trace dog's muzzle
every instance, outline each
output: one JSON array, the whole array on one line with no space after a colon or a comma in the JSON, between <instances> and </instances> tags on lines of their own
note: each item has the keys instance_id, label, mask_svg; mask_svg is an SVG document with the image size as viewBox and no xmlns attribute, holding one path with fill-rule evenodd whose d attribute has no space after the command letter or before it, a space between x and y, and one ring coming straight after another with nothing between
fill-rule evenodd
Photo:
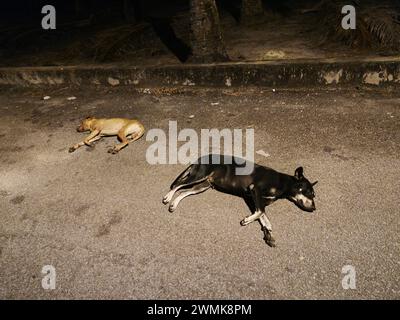
<instances>
[{"instance_id":1,"label":"dog's muzzle","mask_svg":"<svg viewBox=\"0 0 400 320\"><path fill-rule=\"evenodd\" d=\"M316 209L315 203L313 200L310 207L310 205L306 206L303 202L303 206L306 211L311 212L315 211Z\"/></svg>"},{"instance_id":2,"label":"dog's muzzle","mask_svg":"<svg viewBox=\"0 0 400 320\"><path fill-rule=\"evenodd\" d=\"M297 201L296 200L296 204L303 210L308 212L312 212L316 210L316 208L314 200L307 199L305 200L301 199Z\"/></svg>"}]
</instances>

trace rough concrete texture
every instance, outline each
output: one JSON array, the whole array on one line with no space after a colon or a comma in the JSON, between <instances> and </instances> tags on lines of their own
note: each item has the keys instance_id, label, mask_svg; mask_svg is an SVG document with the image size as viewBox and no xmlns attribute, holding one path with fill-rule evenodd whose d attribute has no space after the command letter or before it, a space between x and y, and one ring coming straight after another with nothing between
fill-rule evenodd
<instances>
[{"instance_id":1,"label":"rough concrete texture","mask_svg":"<svg viewBox=\"0 0 400 320\"><path fill-rule=\"evenodd\" d=\"M305 90L293 91L245 89L178 91L159 90L140 93L126 88L96 89L58 87L54 89L27 91L3 91L0 96L0 298L42 298L166 298L313 299L317 298L336 299L400 299L400 236L399 199L400 96L398 92L382 91ZM278 248L269 248L263 241L263 235L257 222L242 228L238 222L249 213L243 200L211 190L184 200L173 215L160 203L171 182L185 166L181 165L148 165L144 154L151 143L142 138L115 156L106 152L116 139L107 137L92 149L85 147L70 155L67 148L84 136L74 131L80 119L89 114L110 117L138 117L148 129L156 127L168 130L168 120L177 120L180 128L254 128L256 139L257 162L291 174L298 165L304 166L306 176L320 182L316 187L317 211L312 214L303 212L287 201L279 201L268 208ZM57 273L56 291L44 291L41 286L43 265L54 265ZM343 290L341 283L345 264L356 267L356 290ZM75 101L66 99L76 95Z\"/></svg>"},{"instance_id":2,"label":"rough concrete texture","mask_svg":"<svg viewBox=\"0 0 400 320\"><path fill-rule=\"evenodd\" d=\"M355 86L369 86L373 87L386 86L393 86L398 87L400 83L400 59L393 58L387 59L383 58L375 59L370 58L365 60L334 59L256 62L236 62L212 64L184 64L164 66L140 67L113 65L49 67L0 68L0 86L9 85L27 86L70 85L116 86L125 85L133 87L174 86L196 86L207 87L211 85L218 87L258 86L287 88L316 86L320 87Z\"/></svg>"}]
</instances>

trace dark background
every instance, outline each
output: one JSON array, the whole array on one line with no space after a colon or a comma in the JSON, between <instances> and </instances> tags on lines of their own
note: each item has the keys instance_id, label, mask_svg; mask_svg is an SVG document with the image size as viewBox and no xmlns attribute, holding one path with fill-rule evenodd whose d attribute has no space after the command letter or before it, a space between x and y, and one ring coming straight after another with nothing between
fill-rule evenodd
<instances>
[{"instance_id":1,"label":"dark background","mask_svg":"<svg viewBox=\"0 0 400 320\"><path fill-rule=\"evenodd\" d=\"M134 64L143 63L135 60L129 56L139 57L156 56L163 50L172 54L178 62L185 62L191 54L192 46L190 35L190 0L75 0L75 1L15 0L0 3L0 65L57 65L61 64L116 61L129 61ZM358 39L366 35L356 37L336 35L333 24L340 20L340 8L345 4L352 4L361 9L357 14L370 16L366 19L367 28L383 33L378 42L385 42L385 47L378 43L378 54L384 53L390 55L400 47L400 34L396 50L388 49L387 44L396 32L393 28L393 15L397 15L396 21L400 21L400 0L350 0L346 1L306 0L301 1L287 0L263 0L266 20L275 23L258 27L270 32L280 32L282 25L297 20L290 31L294 35L299 33L299 25L304 26L308 25L302 37L315 39L315 46L326 46L326 42L332 43L336 41L344 46L357 49L374 46L374 39L367 39L368 46ZM220 17L228 17L240 26L240 16L241 0L216 0ZM42 30L41 23L43 16L40 9L47 4L55 6L57 30ZM375 25L371 25L376 9L385 6L392 9L392 16L380 16ZM308 9L321 3L322 7L314 14L301 14L301 9ZM324 41L318 41L318 33L323 34ZM114 39L118 39L115 44L110 44ZM63 53L62 57L54 53ZM160 40L164 47L158 44ZM160 57L160 64L164 63Z\"/></svg>"}]
</instances>

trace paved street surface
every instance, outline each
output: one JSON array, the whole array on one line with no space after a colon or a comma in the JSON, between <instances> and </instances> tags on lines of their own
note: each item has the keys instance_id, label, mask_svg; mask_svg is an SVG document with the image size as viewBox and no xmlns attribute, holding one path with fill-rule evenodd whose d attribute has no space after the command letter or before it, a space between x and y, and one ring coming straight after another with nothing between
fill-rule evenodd
<instances>
[{"instance_id":1,"label":"paved street surface","mask_svg":"<svg viewBox=\"0 0 400 320\"><path fill-rule=\"evenodd\" d=\"M320 91L306 90L290 91L251 89L205 90L142 93L129 89L94 89L61 88L34 91L2 90L0 97L0 298L58 299L68 298L164 298L307 299L400 298L400 172L400 93L385 91ZM85 136L75 131L79 120L88 115L103 117L138 117L147 128L160 128L168 132L168 120L177 120L179 128L219 128L255 128L255 151L263 150L264 155L256 154L254 161L292 175L296 167L302 165L307 178L320 181L315 188L317 211L311 214L302 211L287 201L279 201L267 208L278 247L272 249L264 243L260 226L257 222L242 228L238 222L249 213L243 200L211 190L197 196L185 199L173 214L160 202L170 184L185 165L151 165L146 162L145 152L152 143L143 138L116 155L106 153L116 138L105 138L92 148L83 147L71 155L67 149ZM42 289L42 268L45 264L56 267L56 290ZM342 289L342 266L353 265L356 271L356 290ZM46 95L52 96L48 101L41 98ZM75 95L77 100L66 100Z\"/></svg>"}]
</instances>

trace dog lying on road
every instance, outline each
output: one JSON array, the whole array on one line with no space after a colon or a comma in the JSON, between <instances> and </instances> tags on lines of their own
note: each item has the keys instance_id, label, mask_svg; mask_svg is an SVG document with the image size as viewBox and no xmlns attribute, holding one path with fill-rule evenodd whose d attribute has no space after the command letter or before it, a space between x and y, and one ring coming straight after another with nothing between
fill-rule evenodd
<instances>
[{"instance_id":1,"label":"dog lying on road","mask_svg":"<svg viewBox=\"0 0 400 320\"><path fill-rule=\"evenodd\" d=\"M77 130L79 132L90 131L90 134L82 141L69 148L69 152L73 152L83 145L92 146L92 143L100 139L105 136L117 136L121 143L116 145L107 152L114 154L118 153L122 148L126 147L129 143L137 140L144 134L145 130L144 126L137 120L120 118L101 119L97 119L93 117L88 117L83 120Z\"/></svg>"},{"instance_id":2,"label":"dog lying on road","mask_svg":"<svg viewBox=\"0 0 400 320\"><path fill-rule=\"evenodd\" d=\"M296 168L294 176L278 172L270 168L255 164L252 174L246 175L237 175L235 169L246 165L243 159L235 158L230 156L212 155L208 155L208 161L204 161L204 158L199 158L196 163L191 165L179 175L170 187L171 191L164 197L162 203L169 204L169 211L173 212L182 200L188 196L198 194L212 188L222 192L242 197L250 209L252 214L241 221L241 225L244 226L258 220L262 226L262 230L264 233L264 239L269 246L274 247L276 242L272 236L272 226L265 212L265 207L280 199L286 199L294 203L301 209L305 211L311 212L316 210L314 200L315 194L313 188L317 182L311 183L304 176L302 167ZM182 192L172 201L175 194L179 189L187 189ZM212 161L213 157L219 158L219 165Z\"/></svg>"}]
</instances>

